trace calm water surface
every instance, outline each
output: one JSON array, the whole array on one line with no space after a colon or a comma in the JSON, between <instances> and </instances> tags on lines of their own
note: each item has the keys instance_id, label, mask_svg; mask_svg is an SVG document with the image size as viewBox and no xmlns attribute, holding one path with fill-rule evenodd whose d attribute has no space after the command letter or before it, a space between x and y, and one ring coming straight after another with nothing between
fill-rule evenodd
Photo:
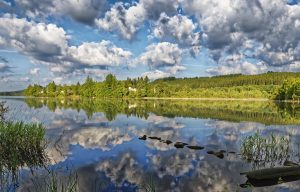
<instances>
[{"instance_id":1,"label":"calm water surface","mask_svg":"<svg viewBox=\"0 0 300 192\"><path fill-rule=\"evenodd\" d=\"M283 161L279 159L266 163L247 161L241 153L241 146L245 137L258 133L263 136L273 134L290 138L290 148L283 160L287 159L297 163L299 162L298 150L300 141L300 110L298 104L278 104L270 102L212 101L153 101L129 100L125 101L117 100L59 100L12 98L0 98L0 101L5 101L10 110L6 117L10 120L42 123L46 128L46 135L48 142L47 152L53 169L68 168L74 170L78 177L78 185L81 191L138 191L146 184L153 184L157 191L294 191L300 191L300 181L286 182L271 186L243 188L239 186L247 181L246 176L239 173L256 169L281 166ZM28 170L24 169L21 175L17 191L31 191L35 186L33 180L38 180L43 175L43 171L33 175ZM185 147L179 150L173 146L176 141L204 147L202 150L195 150ZM155 139L139 140L142 135L159 137L163 140L169 140L174 143L168 144ZM215 151L224 150L224 158L219 158L206 152L211 150Z\"/></svg>"}]
</instances>

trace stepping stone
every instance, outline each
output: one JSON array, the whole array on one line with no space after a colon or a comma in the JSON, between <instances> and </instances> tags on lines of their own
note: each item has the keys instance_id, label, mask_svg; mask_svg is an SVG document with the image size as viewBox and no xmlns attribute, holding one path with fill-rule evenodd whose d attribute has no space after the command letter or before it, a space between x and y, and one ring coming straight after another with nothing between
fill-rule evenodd
<instances>
[{"instance_id":1,"label":"stepping stone","mask_svg":"<svg viewBox=\"0 0 300 192\"><path fill-rule=\"evenodd\" d=\"M161 138L159 137L152 136L154 137L151 136L147 138L150 138L148 139L161 140Z\"/></svg>"},{"instance_id":2,"label":"stepping stone","mask_svg":"<svg viewBox=\"0 0 300 192\"><path fill-rule=\"evenodd\" d=\"M187 143L177 142L174 144L174 147L178 148L182 148L186 145L189 145Z\"/></svg>"},{"instance_id":3,"label":"stepping stone","mask_svg":"<svg viewBox=\"0 0 300 192\"><path fill-rule=\"evenodd\" d=\"M286 166L300 166L298 164L288 160L286 160L283 165Z\"/></svg>"},{"instance_id":4,"label":"stepping stone","mask_svg":"<svg viewBox=\"0 0 300 192\"><path fill-rule=\"evenodd\" d=\"M224 158L224 154L223 150L222 150L218 152L212 151L207 151L207 154L211 154L214 155L219 158L222 159Z\"/></svg>"},{"instance_id":5,"label":"stepping stone","mask_svg":"<svg viewBox=\"0 0 300 192\"><path fill-rule=\"evenodd\" d=\"M146 140L147 138L147 136L146 135L142 135L144 136L138 138L141 140Z\"/></svg>"},{"instance_id":6,"label":"stepping stone","mask_svg":"<svg viewBox=\"0 0 300 192\"><path fill-rule=\"evenodd\" d=\"M201 146L192 146L188 145L187 148L195 150L201 150L205 148Z\"/></svg>"}]
</instances>

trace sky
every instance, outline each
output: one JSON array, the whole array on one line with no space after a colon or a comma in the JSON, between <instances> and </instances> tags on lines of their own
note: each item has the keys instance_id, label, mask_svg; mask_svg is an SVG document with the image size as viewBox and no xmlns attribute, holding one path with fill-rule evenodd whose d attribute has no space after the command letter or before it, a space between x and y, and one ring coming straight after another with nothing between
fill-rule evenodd
<instances>
[{"instance_id":1,"label":"sky","mask_svg":"<svg viewBox=\"0 0 300 192\"><path fill-rule=\"evenodd\" d=\"M236 73L249 74L256 74L271 71L285 71L300 72L300 0L150 0L128 1L104 0L0 0L0 91L9 91L20 90L33 83L44 85L52 81L62 84L67 84L84 81L88 75L98 81L103 80L107 74L112 73L119 79L133 78L141 76L147 76L151 79L173 76L178 77L187 77L221 75Z\"/></svg>"}]
</instances>

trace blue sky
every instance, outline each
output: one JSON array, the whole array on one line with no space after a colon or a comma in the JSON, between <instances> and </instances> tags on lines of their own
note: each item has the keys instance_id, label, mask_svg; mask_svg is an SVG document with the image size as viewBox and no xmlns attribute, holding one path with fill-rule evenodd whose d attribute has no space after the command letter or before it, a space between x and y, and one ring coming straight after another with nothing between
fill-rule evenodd
<instances>
[{"instance_id":1,"label":"blue sky","mask_svg":"<svg viewBox=\"0 0 300 192\"><path fill-rule=\"evenodd\" d=\"M147 76L153 79L171 76L182 77L221 75L235 73L252 74L263 73L269 71L293 71L298 72L300 68L300 8L299 1L293 0L184 0L147 0L133 1L79 0L0 0L0 91L10 91L23 89L30 84L36 83L44 85L53 80L57 83L73 83L78 81L82 82L88 75L98 80L102 80L109 73L114 73L120 80L129 77Z\"/></svg>"}]
</instances>

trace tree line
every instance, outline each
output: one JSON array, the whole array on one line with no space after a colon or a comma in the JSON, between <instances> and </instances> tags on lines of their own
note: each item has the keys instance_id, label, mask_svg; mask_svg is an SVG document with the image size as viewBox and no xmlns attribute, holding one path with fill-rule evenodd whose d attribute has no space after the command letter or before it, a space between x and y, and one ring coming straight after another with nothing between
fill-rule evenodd
<instances>
[{"instance_id":1,"label":"tree line","mask_svg":"<svg viewBox=\"0 0 300 192\"><path fill-rule=\"evenodd\" d=\"M94 97L117 98L132 98L153 97L200 98L268 98L280 100L300 100L300 73L284 72L267 72L269 73L254 75L246 75L238 74L221 76L207 77L183 78L178 78L172 77L160 79L151 82L147 76L134 79L128 78L125 80L119 80L112 74L107 75L104 81L98 82L89 77L81 85L80 83L68 85L58 85L52 82L45 86L38 85L36 84L28 86L24 93L27 96L42 97Z\"/></svg>"},{"instance_id":2,"label":"tree line","mask_svg":"<svg viewBox=\"0 0 300 192\"><path fill-rule=\"evenodd\" d=\"M150 82L148 77L142 78L132 79L128 78L127 80L117 80L115 76L111 74L108 74L103 82L98 82L93 80L92 78L88 77L83 84L78 83L70 85L56 85L54 81L45 86L38 85L36 84L28 86L23 93L27 96L42 97L76 97L80 96L85 97L100 97L119 98L128 97L132 98L139 97L144 97L148 96L150 91L148 89L150 86L149 82Z\"/></svg>"}]
</instances>

